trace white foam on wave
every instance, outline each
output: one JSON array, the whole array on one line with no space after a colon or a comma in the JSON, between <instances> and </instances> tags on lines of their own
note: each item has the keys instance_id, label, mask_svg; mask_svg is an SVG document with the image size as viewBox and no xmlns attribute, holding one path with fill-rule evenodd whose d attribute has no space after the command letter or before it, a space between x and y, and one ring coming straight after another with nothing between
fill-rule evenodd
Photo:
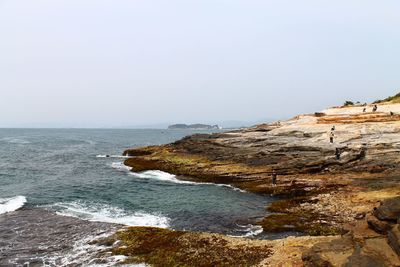
<instances>
[{"instance_id":1,"label":"white foam on wave","mask_svg":"<svg viewBox=\"0 0 400 267\"><path fill-rule=\"evenodd\" d=\"M111 167L117 170L124 172L129 172L133 169L130 167L125 165L121 162L115 162L111 164Z\"/></svg>"},{"instance_id":2,"label":"white foam on wave","mask_svg":"<svg viewBox=\"0 0 400 267\"><path fill-rule=\"evenodd\" d=\"M112 230L105 232L101 230L97 230L97 233L88 235L84 235L79 239L73 242L72 248L70 250L51 253L44 256L36 256L24 259L24 266L30 266L30 261L37 262L42 262L42 266L56 266L60 267L81 266L95 267L130 266L128 267L139 266L147 267L147 265L123 264L123 263L128 257L124 255L113 255L110 250L112 247L108 245L99 244L95 242L111 236L116 232ZM16 266L22 266L22 264L18 263L18 257L14 260L10 260L10 263ZM43 246L43 250L47 249Z\"/></svg>"},{"instance_id":3,"label":"white foam on wave","mask_svg":"<svg viewBox=\"0 0 400 267\"><path fill-rule=\"evenodd\" d=\"M259 225L248 225L246 229L247 233L246 233L242 236L247 237L251 237L261 234L263 231L263 227Z\"/></svg>"},{"instance_id":4,"label":"white foam on wave","mask_svg":"<svg viewBox=\"0 0 400 267\"><path fill-rule=\"evenodd\" d=\"M29 144L31 143L27 140L21 138L13 137L3 137L5 138L1 138L0 140L4 142L15 144Z\"/></svg>"},{"instance_id":5,"label":"white foam on wave","mask_svg":"<svg viewBox=\"0 0 400 267\"><path fill-rule=\"evenodd\" d=\"M119 208L107 205L101 204L88 204L81 202L76 201L76 202L61 203L57 203L52 206L58 208L57 214L66 216L70 216L86 220L93 221L122 224L130 226L149 226L165 228L169 227L169 219L161 214L153 214L142 212L137 212L129 213Z\"/></svg>"},{"instance_id":6,"label":"white foam on wave","mask_svg":"<svg viewBox=\"0 0 400 267\"><path fill-rule=\"evenodd\" d=\"M132 172L132 176L133 175L136 177L144 179L155 179L155 180L171 182L181 184L200 184L190 181L186 181L177 179L175 175L165 172L158 170L150 170L148 171L140 172L138 173Z\"/></svg>"},{"instance_id":7,"label":"white foam on wave","mask_svg":"<svg viewBox=\"0 0 400 267\"><path fill-rule=\"evenodd\" d=\"M88 236L83 238L79 240L74 243L73 248L71 252L61 257L61 266L78 266L103 267L108 267L118 265L128 258L122 255L108 255L104 253L108 248L100 245L96 245L94 241L110 236L113 233L104 233L104 234L93 236ZM103 263L92 263L101 260L99 261Z\"/></svg>"},{"instance_id":8,"label":"white foam on wave","mask_svg":"<svg viewBox=\"0 0 400 267\"><path fill-rule=\"evenodd\" d=\"M0 198L0 214L1 214L14 211L19 209L22 208L27 201L25 196L14 196L16 197L6 198Z\"/></svg>"},{"instance_id":9,"label":"white foam on wave","mask_svg":"<svg viewBox=\"0 0 400 267\"><path fill-rule=\"evenodd\" d=\"M219 184L203 182L197 182L181 180L177 179L176 175L175 175L165 172L158 170L148 170L150 171L138 172L140 173L131 172L131 174L138 178L147 179L152 179L180 184L199 185L211 185L230 188L236 191L242 192L246 192L247 191L232 186L228 184Z\"/></svg>"},{"instance_id":10,"label":"white foam on wave","mask_svg":"<svg viewBox=\"0 0 400 267\"><path fill-rule=\"evenodd\" d=\"M151 170L140 172L133 172L131 167L127 166L122 162L115 162L111 164L111 167L120 171L125 172L138 178L145 179L150 179L179 184L194 185L209 185L223 187L227 187L233 190L238 192L247 193L247 191L241 189L228 184L219 184L207 182L198 182L181 180L177 179L177 176L163 171L157 170Z\"/></svg>"},{"instance_id":11,"label":"white foam on wave","mask_svg":"<svg viewBox=\"0 0 400 267\"><path fill-rule=\"evenodd\" d=\"M240 233L244 233L243 234L235 235L230 235L228 236L235 237L253 237L258 235L262 233L263 231L263 230L262 226L258 225L255 225L249 224L247 225L237 225L238 227L237 231Z\"/></svg>"},{"instance_id":12,"label":"white foam on wave","mask_svg":"<svg viewBox=\"0 0 400 267\"><path fill-rule=\"evenodd\" d=\"M120 158L124 159L127 158L131 158L130 156L114 155L105 155L99 154L101 155L97 155L96 158Z\"/></svg>"},{"instance_id":13,"label":"white foam on wave","mask_svg":"<svg viewBox=\"0 0 400 267\"><path fill-rule=\"evenodd\" d=\"M90 267L105 267L114 266L116 265L120 267L148 267L151 265L147 265L146 263L138 263L132 264L134 263L126 264L119 263L124 260L128 257L123 256L122 260L119 260L118 257L120 256L115 256L117 259L117 261L113 262L111 262L111 265L107 263L97 264L91 264L87 266Z\"/></svg>"}]
</instances>

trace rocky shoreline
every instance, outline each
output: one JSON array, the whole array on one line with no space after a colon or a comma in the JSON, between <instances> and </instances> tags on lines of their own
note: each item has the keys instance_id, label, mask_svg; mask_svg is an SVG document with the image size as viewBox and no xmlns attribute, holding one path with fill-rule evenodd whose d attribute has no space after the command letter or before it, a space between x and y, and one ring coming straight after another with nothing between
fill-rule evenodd
<instances>
[{"instance_id":1,"label":"rocky shoreline","mask_svg":"<svg viewBox=\"0 0 400 267\"><path fill-rule=\"evenodd\" d=\"M356 106L331 108L314 114L299 115L290 120L260 125L247 129L208 135L193 135L171 144L126 150L123 155L132 156L124 162L135 171L160 170L175 174L184 179L204 182L227 183L251 192L281 196L286 198L267 207L271 214L259 222L265 232L275 232L295 230L303 232L309 236L272 241L285 245L285 249L272 246L270 253L260 262L248 265L275 266L278 262L269 261L284 250L288 257L281 265L296 266L400 266L399 254L399 227L398 223L400 204L396 199L400 197L400 115L400 103L380 103L378 112L364 111L363 109L371 110L372 106ZM391 210L392 217L381 216L379 210ZM271 176L273 172L277 172L277 185L272 183ZM287 240L296 240L293 245ZM330 255L339 253L340 257ZM333 134L333 143L329 140ZM289 255L294 257L291 262Z\"/></svg>"}]
</instances>

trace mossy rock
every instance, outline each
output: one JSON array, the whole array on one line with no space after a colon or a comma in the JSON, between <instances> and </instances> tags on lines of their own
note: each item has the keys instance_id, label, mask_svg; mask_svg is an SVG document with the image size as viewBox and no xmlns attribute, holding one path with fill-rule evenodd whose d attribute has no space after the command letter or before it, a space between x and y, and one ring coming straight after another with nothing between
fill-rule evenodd
<instances>
[{"instance_id":1,"label":"mossy rock","mask_svg":"<svg viewBox=\"0 0 400 267\"><path fill-rule=\"evenodd\" d=\"M195 233L148 227L131 227L123 231L118 232L115 238L121 240L121 244L112 250L115 255L124 255L129 257L126 263L142 263L144 262L153 266L202 266L206 267L210 266L252 266L257 264L271 255L271 248L265 245L251 244L243 242L234 243L230 240L220 235Z\"/></svg>"}]
</instances>

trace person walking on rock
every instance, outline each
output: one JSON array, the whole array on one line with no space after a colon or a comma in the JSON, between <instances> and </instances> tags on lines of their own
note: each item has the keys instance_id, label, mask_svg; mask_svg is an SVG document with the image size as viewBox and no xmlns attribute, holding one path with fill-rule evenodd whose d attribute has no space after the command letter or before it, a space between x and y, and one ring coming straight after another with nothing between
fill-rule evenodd
<instances>
[{"instance_id":1,"label":"person walking on rock","mask_svg":"<svg viewBox=\"0 0 400 267\"><path fill-rule=\"evenodd\" d=\"M374 104L373 109L373 110L371 111L376 112L378 108L376 104L375 106Z\"/></svg>"}]
</instances>

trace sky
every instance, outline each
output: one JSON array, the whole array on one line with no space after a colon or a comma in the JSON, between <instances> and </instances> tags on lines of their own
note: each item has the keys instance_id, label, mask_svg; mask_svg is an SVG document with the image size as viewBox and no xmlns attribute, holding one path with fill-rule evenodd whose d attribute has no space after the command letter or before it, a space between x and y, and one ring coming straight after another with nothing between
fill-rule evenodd
<instances>
[{"instance_id":1,"label":"sky","mask_svg":"<svg viewBox=\"0 0 400 267\"><path fill-rule=\"evenodd\" d=\"M0 127L131 127L164 123L216 123L226 121L254 121L289 118L297 114L319 111L327 107L341 104L346 100L369 102L400 92L400 0L350 0L281 0L277 1L259 0L68 0L0 0Z\"/></svg>"}]
</instances>

